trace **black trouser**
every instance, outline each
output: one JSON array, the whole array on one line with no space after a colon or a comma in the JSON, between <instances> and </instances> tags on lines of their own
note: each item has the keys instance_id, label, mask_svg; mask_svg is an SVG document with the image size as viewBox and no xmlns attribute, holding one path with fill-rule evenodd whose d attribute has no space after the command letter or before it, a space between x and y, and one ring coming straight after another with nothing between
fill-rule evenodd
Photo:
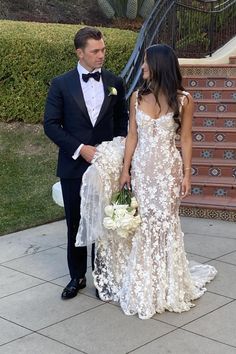
<instances>
[{"instance_id":1,"label":"black trouser","mask_svg":"<svg viewBox=\"0 0 236 354\"><path fill-rule=\"evenodd\" d=\"M61 183L64 203L65 213L67 225L68 232L68 236L67 257L69 270L71 278L82 278L85 276L87 268L87 247L75 247L76 235L78 230L80 218L80 204L81 200L80 195L80 190L82 178L78 178L74 179L61 179ZM92 270L94 263L94 245L93 243L91 256L92 258Z\"/></svg>"}]
</instances>

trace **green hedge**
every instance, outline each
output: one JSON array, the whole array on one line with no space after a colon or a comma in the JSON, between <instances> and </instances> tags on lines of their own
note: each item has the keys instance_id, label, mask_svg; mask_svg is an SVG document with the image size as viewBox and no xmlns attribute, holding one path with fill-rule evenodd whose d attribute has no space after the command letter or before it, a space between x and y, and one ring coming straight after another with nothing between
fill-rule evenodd
<instances>
[{"instance_id":1,"label":"green hedge","mask_svg":"<svg viewBox=\"0 0 236 354\"><path fill-rule=\"evenodd\" d=\"M76 32L81 26L77 25L47 24L27 22L7 21L0 21L0 56L1 60L0 83L0 120L8 122L16 120L31 123L38 123L42 121L45 101L49 83L52 78L76 66L77 60L73 45L73 39ZM107 48L107 53L105 67L118 75L126 63L131 53L136 41L137 34L133 32L129 31L114 29L102 28Z\"/></svg>"}]
</instances>

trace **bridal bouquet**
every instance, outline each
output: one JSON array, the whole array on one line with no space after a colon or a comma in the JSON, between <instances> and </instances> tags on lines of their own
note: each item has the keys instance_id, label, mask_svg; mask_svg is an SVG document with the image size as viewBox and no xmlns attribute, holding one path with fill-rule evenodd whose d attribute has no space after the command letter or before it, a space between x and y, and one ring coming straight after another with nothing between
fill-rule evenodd
<instances>
[{"instance_id":1,"label":"bridal bouquet","mask_svg":"<svg viewBox=\"0 0 236 354\"><path fill-rule=\"evenodd\" d=\"M106 229L116 231L119 236L125 238L134 233L134 232L141 222L140 214L138 216L137 210L138 206L137 201L129 189L122 188L122 190L113 194L111 200L111 204L106 206L104 210L106 215L103 220L103 225Z\"/></svg>"}]
</instances>

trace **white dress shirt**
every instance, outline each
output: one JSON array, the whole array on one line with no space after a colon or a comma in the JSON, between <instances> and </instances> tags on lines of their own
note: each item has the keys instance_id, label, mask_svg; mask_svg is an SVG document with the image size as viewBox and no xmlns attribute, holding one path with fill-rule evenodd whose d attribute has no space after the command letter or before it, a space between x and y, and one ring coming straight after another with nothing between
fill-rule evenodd
<instances>
[{"instance_id":1,"label":"white dress shirt","mask_svg":"<svg viewBox=\"0 0 236 354\"><path fill-rule=\"evenodd\" d=\"M82 76L82 74L88 74L89 72L90 71L86 70L78 61L77 68L80 78L81 86L84 98L84 99L88 112L92 125L94 126L98 117L104 98L104 89L102 79L101 77L99 81L97 81L93 78L89 78L88 82L83 81ZM81 144L77 149L73 155L72 158L76 160L78 157L80 153L80 151L84 144ZM95 69L92 73L97 71L101 72L101 69Z\"/></svg>"}]
</instances>

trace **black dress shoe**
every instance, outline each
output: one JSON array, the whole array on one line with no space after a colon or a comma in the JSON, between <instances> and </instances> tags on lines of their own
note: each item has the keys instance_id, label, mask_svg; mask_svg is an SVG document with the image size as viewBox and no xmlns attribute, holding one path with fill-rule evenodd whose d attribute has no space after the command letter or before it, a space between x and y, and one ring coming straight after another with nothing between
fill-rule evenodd
<instances>
[{"instance_id":1,"label":"black dress shoe","mask_svg":"<svg viewBox=\"0 0 236 354\"><path fill-rule=\"evenodd\" d=\"M86 279L85 277L81 279L72 279L67 285L64 289L61 295L61 298L64 299L70 299L76 296L79 290L85 288L86 286Z\"/></svg>"}]
</instances>

